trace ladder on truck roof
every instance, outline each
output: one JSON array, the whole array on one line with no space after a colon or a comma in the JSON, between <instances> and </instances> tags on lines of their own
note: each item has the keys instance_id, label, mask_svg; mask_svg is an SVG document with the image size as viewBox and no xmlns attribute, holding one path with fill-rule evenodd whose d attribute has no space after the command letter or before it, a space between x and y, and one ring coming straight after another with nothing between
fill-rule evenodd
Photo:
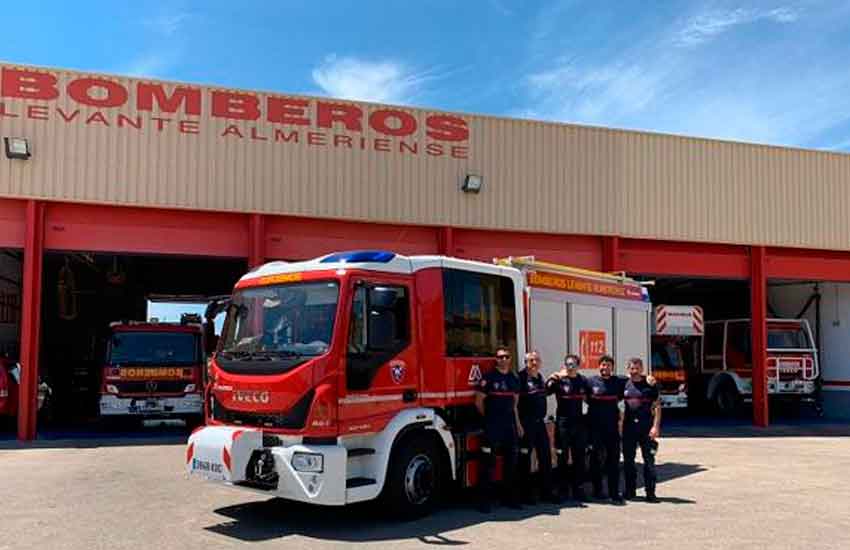
<instances>
[{"instance_id":1,"label":"ladder on truck roof","mask_svg":"<svg viewBox=\"0 0 850 550\"><path fill-rule=\"evenodd\" d=\"M516 257L511 256L504 258L494 258L493 263L501 266L512 267L522 270L540 271L554 273L558 273L596 280L601 282L621 284L629 284L637 286L644 286L651 283L640 282L625 275L625 272L613 273L607 273L548 262L536 260L534 256L522 256Z\"/></svg>"}]
</instances>

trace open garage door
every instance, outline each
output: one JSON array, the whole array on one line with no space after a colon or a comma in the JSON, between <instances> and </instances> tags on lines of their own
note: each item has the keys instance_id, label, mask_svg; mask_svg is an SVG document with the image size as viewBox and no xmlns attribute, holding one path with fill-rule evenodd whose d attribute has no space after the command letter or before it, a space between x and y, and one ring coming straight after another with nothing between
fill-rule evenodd
<instances>
[{"instance_id":1,"label":"open garage door","mask_svg":"<svg viewBox=\"0 0 850 550\"><path fill-rule=\"evenodd\" d=\"M724 344L723 321L749 318L750 297L748 281L741 280L682 277L652 277L653 284L649 287L651 300L656 309L656 321L651 340L651 355L652 369L658 377L666 405L675 408L688 408L690 413L735 415L752 390L743 386L733 392L726 384L720 384L722 363L718 358ZM680 330L668 330L677 319L673 317L685 317ZM743 371L745 366L741 364L737 370ZM658 306L675 306L665 308Z\"/></svg>"},{"instance_id":2,"label":"open garage door","mask_svg":"<svg viewBox=\"0 0 850 550\"><path fill-rule=\"evenodd\" d=\"M52 422L40 429L70 435L101 430L104 423L101 395L112 391L111 400L132 407L136 420L149 416L168 417L167 405L151 410L141 410L168 387L168 396L175 397L189 387L196 393L200 384L188 370L204 357L201 331L188 328L202 322L202 305L190 307L188 302L200 302L200 297L229 294L234 284L248 270L244 259L83 252L47 252L44 257L42 306L41 367L54 393ZM184 312L176 302L171 312L175 324L180 325L183 319L187 334L170 334L184 330L179 328L166 332L148 325L150 303L161 303L165 295L189 297ZM146 377L155 369L159 378ZM119 328L124 330L119 338L114 332ZM124 380L131 375L139 380ZM115 380L104 379L114 374Z\"/></svg>"},{"instance_id":3,"label":"open garage door","mask_svg":"<svg viewBox=\"0 0 850 550\"><path fill-rule=\"evenodd\" d=\"M18 407L18 385L20 374L17 366L20 356L20 331L22 288L22 270L23 254L20 250L4 248L0 248L0 437L13 437L15 433L15 423Z\"/></svg>"}]
</instances>

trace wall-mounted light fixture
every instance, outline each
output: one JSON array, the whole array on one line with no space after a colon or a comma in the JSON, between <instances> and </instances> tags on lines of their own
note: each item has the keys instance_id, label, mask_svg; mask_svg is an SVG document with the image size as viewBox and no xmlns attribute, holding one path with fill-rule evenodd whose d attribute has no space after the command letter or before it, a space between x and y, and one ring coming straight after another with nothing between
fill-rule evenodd
<instances>
[{"instance_id":1,"label":"wall-mounted light fixture","mask_svg":"<svg viewBox=\"0 0 850 550\"><path fill-rule=\"evenodd\" d=\"M479 175L475 175L469 174L465 178L461 186L461 190L466 193L472 193L476 194L480 192L483 186L483 177Z\"/></svg>"},{"instance_id":2,"label":"wall-mounted light fixture","mask_svg":"<svg viewBox=\"0 0 850 550\"><path fill-rule=\"evenodd\" d=\"M26 138L12 137L4 137L5 147L5 152L8 159L17 159L26 160L30 158L31 154L28 141Z\"/></svg>"}]
</instances>

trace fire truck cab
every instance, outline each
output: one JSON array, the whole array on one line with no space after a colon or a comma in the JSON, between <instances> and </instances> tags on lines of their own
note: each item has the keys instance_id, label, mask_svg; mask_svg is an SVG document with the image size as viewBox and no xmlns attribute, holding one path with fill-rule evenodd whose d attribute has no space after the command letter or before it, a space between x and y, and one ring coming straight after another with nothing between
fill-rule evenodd
<instances>
[{"instance_id":1,"label":"fire truck cab","mask_svg":"<svg viewBox=\"0 0 850 550\"><path fill-rule=\"evenodd\" d=\"M100 414L102 418L130 417L139 418L177 418L196 424L203 416L203 373L205 357L203 346L203 330L198 316L184 315L179 323L125 321L111 323L103 371L100 400Z\"/></svg>"},{"instance_id":2,"label":"fire truck cab","mask_svg":"<svg viewBox=\"0 0 850 550\"><path fill-rule=\"evenodd\" d=\"M658 383L662 406L666 408L684 408L688 406L688 374L693 372L702 359L701 347L704 330L704 318L702 309L698 306L680 306L658 305L655 309L655 319L651 343L651 358L652 373Z\"/></svg>"},{"instance_id":3,"label":"fire truck cab","mask_svg":"<svg viewBox=\"0 0 850 550\"><path fill-rule=\"evenodd\" d=\"M559 273L530 261L511 260L490 264L440 256L403 256L383 251L356 251L332 254L306 262L266 264L241 278L232 295L218 348L210 363L206 402L206 426L192 433L187 444L186 465L188 473L292 500L327 505L342 505L382 497L390 510L415 515L428 511L448 484L473 485L477 478L480 420L474 408L474 395L483 373L494 367L496 346L507 345L518 359L525 354L530 331L535 346L558 342L557 359L549 371L557 369L565 351L588 347L589 357L611 351L614 331L632 335L628 322L637 323L637 345L622 351L647 357L649 336L647 294L634 280L564 267ZM638 315L617 315L628 306ZM566 295L575 296L576 304L567 304ZM548 304L537 308L538 298Z\"/></svg>"}]
</instances>

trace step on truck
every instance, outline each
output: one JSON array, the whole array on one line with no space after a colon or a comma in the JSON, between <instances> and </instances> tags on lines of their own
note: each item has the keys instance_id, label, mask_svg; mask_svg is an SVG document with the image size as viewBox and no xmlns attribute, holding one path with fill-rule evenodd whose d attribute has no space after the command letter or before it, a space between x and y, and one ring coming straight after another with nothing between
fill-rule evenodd
<instances>
[{"instance_id":1,"label":"step on truck","mask_svg":"<svg viewBox=\"0 0 850 550\"><path fill-rule=\"evenodd\" d=\"M648 358L650 305L646 291L632 279L538 262L531 258L508 258L491 264L439 256L405 256L383 251L339 252L301 263L271 262L247 274L235 285L217 350L210 362L206 400L206 425L189 436L185 460L189 474L294 501L336 506L381 498L389 509L405 516L425 514L450 486L471 486L477 483L481 422L474 408L474 394L483 374L494 367L496 346L508 345L519 358L532 346L543 354L548 373L558 369L566 350L582 353L585 369L593 369L603 353Z\"/></svg>"},{"instance_id":2,"label":"step on truck","mask_svg":"<svg viewBox=\"0 0 850 550\"><path fill-rule=\"evenodd\" d=\"M200 424L203 419L203 371L205 367L203 329L199 315L183 314L179 323L124 321L111 323L103 371L99 404L101 418L108 420L132 418L173 418L185 420L189 424Z\"/></svg>"},{"instance_id":3,"label":"step on truck","mask_svg":"<svg viewBox=\"0 0 850 550\"><path fill-rule=\"evenodd\" d=\"M751 323L750 319L707 321L702 369L707 398L721 414L733 414L741 403L752 401L752 376ZM770 398L815 403L817 381L820 374L818 355L808 320L802 319L786 319L772 318L767 320L767 362L766 367L767 391Z\"/></svg>"}]
</instances>

